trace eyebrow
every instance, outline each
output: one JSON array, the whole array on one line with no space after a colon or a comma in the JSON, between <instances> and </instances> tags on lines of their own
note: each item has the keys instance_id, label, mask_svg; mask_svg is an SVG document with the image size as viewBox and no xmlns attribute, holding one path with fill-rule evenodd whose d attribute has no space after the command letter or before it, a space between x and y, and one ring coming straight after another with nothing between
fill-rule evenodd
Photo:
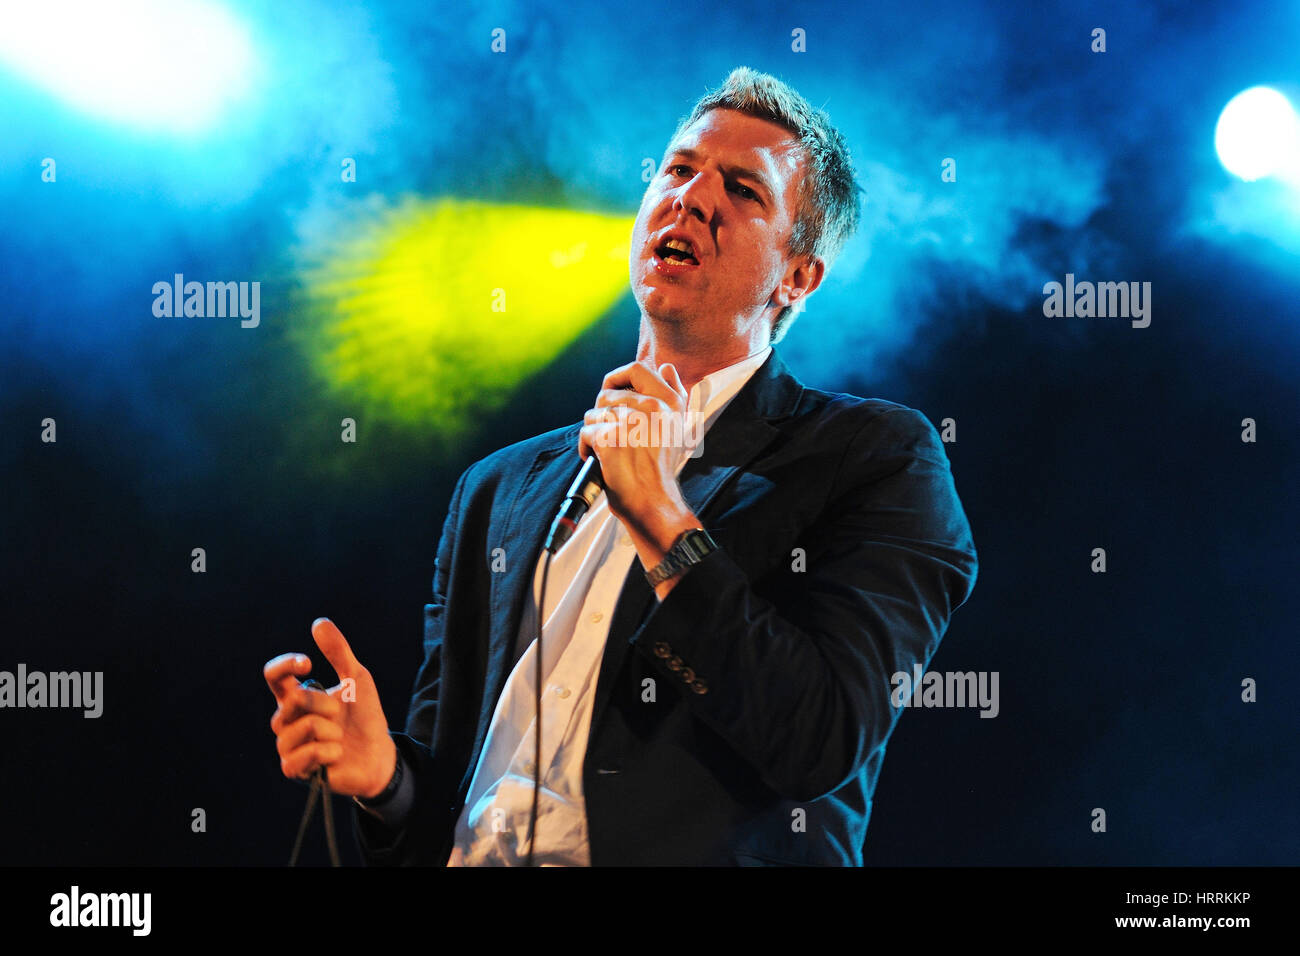
<instances>
[{"instance_id":1,"label":"eyebrow","mask_svg":"<svg viewBox=\"0 0 1300 956\"><path fill-rule=\"evenodd\" d=\"M736 177L745 178L757 183L766 194L766 198L770 201L775 201L775 192L768 180L762 173L754 169L740 166L722 166L723 173ZM669 151L667 159L679 156L693 161L697 161L701 158L698 152L689 148L680 148Z\"/></svg>"}]
</instances>

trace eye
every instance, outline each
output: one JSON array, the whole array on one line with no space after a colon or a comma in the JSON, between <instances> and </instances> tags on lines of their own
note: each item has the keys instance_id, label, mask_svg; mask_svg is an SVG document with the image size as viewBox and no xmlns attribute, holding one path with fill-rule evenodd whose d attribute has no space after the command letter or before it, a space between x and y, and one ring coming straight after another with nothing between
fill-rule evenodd
<instances>
[{"instance_id":1,"label":"eye","mask_svg":"<svg viewBox=\"0 0 1300 956\"><path fill-rule=\"evenodd\" d=\"M735 183L732 187L742 199L759 202L761 201L756 191L749 187L739 183ZM690 170L690 166L683 164L673 164L665 168L666 174L676 177L681 177L689 174ZM687 171L684 173L680 173L681 170Z\"/></svg>"}]
</instances>

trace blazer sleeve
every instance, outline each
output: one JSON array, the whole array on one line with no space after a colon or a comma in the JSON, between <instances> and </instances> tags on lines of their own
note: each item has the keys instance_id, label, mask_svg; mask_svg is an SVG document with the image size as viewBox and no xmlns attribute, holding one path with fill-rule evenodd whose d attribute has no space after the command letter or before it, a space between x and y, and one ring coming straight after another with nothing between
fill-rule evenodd
<instances>
[{"instance_id":1,"label":"blazer sleeve","mask_svg":"<svg viewBox=\"0 0 1300 956\"><path fill-rule=\"evenodd\" d=\"M441 687L443 633L450 569L454 567L462 498L472 467L458 479L442 531L434 571L431 602L424 607L424 659L415 681L404 733L390 732L398 751L398 760L403 763L405 778L397 796L379 809L379 816L356 809L354 831L365 864L375 866L440 865L446 856L450 805L454 802L457 781L431 748Z\"/></svg>"},{"instance_id":2,"label":"blazer sleeve","mask_svg":"<svg viewBox=\"0 0 1300 956\"><path fill-rule=\"evenodd\" d=\"M681 690L693 712L754 766L773 790L790 800L809 801L829 794L859 774L873 753L884 746L899 713L891 704L891 676L929 662L954 610L970 596L978 570L972 537L939 436L922 413L901 406L872 417L849 442L822 514L800 540L808 545L805 570L792 570L790 555L776 556L784 565L774 601L758 594L732 556L721 547L688 570L664 600L653 608L632 641Z\"/></svg>"}]
</instances>

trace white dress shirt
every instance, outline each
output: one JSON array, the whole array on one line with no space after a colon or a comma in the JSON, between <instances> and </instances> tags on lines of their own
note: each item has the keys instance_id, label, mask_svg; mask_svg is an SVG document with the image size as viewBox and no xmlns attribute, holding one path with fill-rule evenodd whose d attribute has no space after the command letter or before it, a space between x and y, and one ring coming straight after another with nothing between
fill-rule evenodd
<instances>
[{"instance_id":1,"label":"white dress shirt","mask_svg":"<svg viewBox=\"0 0 1300 956\"><path fill-rule=\"evenodd\" d=\"M534 864L545 866L589 866L590 860L582 777L599 670L613 613L626 577L637 554L630 537L609 509L606 496L601 493L570 539L552 559L548 575L543 634L542 767ZM536 622L542 563L539 557L531 598L522 614L519 640L530 642L509 677L497 704L457 827L448 866L524 865L529 851L534 769ZM700 427L686 430L687 440L702 437L734 396L768 357L770 345L737 363L706 376L689 391L688 410ZM691 454L688 443L676 468L679 474Z\"/></svg>"}]
</instances>

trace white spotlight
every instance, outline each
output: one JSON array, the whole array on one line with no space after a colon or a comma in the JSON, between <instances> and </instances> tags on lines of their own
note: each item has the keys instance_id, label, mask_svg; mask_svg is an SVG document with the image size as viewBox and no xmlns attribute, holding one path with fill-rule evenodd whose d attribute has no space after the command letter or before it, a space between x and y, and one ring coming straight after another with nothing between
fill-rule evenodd
<instances>
[{"instance_id":1,"label":"white spotlight","mask_svg":"<svg viewBox=\"0 0 1300 956\"><path fill-rule=\"evenodd\" d=\"M0 62L80 109L145 130L192 134L209 126L247 91L253 60L252 45L246 29L227 9L205 0L40 0L29 3L7 5L0 35Z\"/></svg>"},{"instance_id":2,"label":"white spotlight","mask_svg":"<svg viewBox=\"0 0 1300 956\"><path fill-rule=\"evenodd\" d=\"M1224 108L1218 121L1215 134L1215 146L1221 163L1229 172L1248 182L1276 174L1290 179L1300 173L1300 118L1287 98L1277 90L1263 85L1245 90L1233 97Z\"/></svg>"}]
</instances>

